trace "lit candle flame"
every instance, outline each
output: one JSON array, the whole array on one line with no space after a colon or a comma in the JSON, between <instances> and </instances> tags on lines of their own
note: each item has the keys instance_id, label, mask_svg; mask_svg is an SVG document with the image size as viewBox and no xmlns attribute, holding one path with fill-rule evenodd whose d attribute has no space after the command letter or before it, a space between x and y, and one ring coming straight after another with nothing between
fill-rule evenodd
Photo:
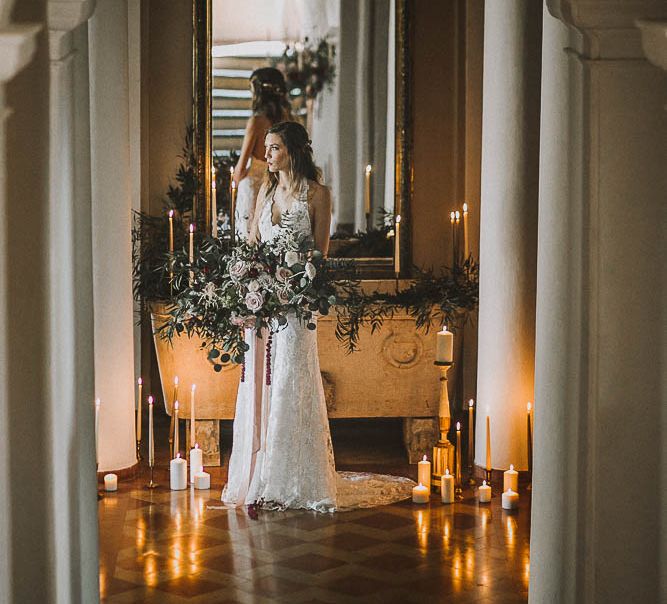
<instances>
[{"instance_id":1,"label":"lit candle flame","mask_svg":"<svg viewBox=\"0 0 667 604\"><path fill-rule=\"evenodd\" d=\"M95 405L98 410L101 404L101 400L100 398L96 398L95 401Z\"/></svg>"},{"instance_id":2,"label":"lit candle flame","mask_svg":"<svg viewBox=\"0 0 667 604\"><path fill-rule=\"evenodd\" d=\"M142 385L143 383L143 381L141 377L139 377L137 381L138 385Z\"/></svg>"},{"instance_id":3,"label":"lit candle flame","mask_svg":"<svg viewBox=\"0 0 667 604\"><path fill-rule=\"evenodd\" d=\"M365 167L366 174L370 174L372 170L372 166L369 164Z\"/></svg>"},{"instance_id":4,"label":"lit candle flame","mask_svg":"<svg viewBox=\"0 0 667 604\"><path fill-rule=\"evenodd\" d=\"M175 376L174 380L174 384L178 386L179 380L178 376Z\"/></svg>"},{"instance_id":5,"label":"lit candle flame","mask_svg":"<svg viewBox=\"0 0 667 604\"><path fill-rule=\"evenodd\" d=\"M474 400L472 399L470 399L468 404L471 409L474 405Z\"/></svg>"},{"instance_id":6,"label":"lit candle flame","mask_svg":"<svg viewBox=\"0 0 667 604\"><path fill-rule=\"evenodd\" d=\"M396 217L395 221L396 223L400 223L401 221L401 216L399 213Z\"/></svg>"},{"instance_id":7,"label":"lit candle flame","mask_svg":"<svg viewBox=\"0 0 667 604\"><path fill-rule=\"evenodd\" d=\"M530 412L532 408L532 406L531 402L528 402L527 405L527 411Z\"/></svg>"},{"instance_id":8,"label":"lit candle flame","mask_svg":"<svg viewBox=\"0 0 667 604\"><path fill-rule=\"evenodd\" d=\"M464 215L467 214L468 210L468 205L469 204L465 203L463 205L463 211Z\"/></svg>"},{"instance_id":9,"label":"lit candle flame","mask_svg":"<svg viewBox=\"0 0 667 604\"><path fill-rule=\"evenodd\" d=\"M173 218L174 212L174 210L170 210L168 214L168 215L170 219Z\"/></svg>"},{"instance_id":10,"label":"lit candle flame","mask_svg":"<svg viewBox=\"0 0 667 604\"><path fill-rule=\"evenodd\" d=\"M189 230L191 234L192 233L194 232L194 225L192 222L189 226Z\"/></svg>"},{"instance_id":11,"label":"lit candle flame","mask_svg":"<svg viewBox=\"0 0 667 604\"><path fill-rule=\"evenodd\" d=\"M427 457L425 454L423 457L423 461L427 461Z\"/></svg>"},{"instance_id":12,"label":"lit candle flame","mask_svg":"<svg viewBox=\"0 0 667 604\"><path fill-rule=\"evenodd\" d=\"M196 449L200 448L199 447L198 443L195 443L194 448Z\"/></svg>"},{"instance_id":13,"label":"lit candle flame","mask_svg":"<svg viewBox=\"0 0 667 604\"><path fill-rule=\"evenodd\" d=\"M191 389L193 393L196 389L196 384L192 384Z\"/></svg>"},{"instance_id":14,"label":"lit candle flame","mask_svg":"<svg viewBox=\"0 0 667 604\"><path fill-rule=\"evenodd\" d=\"M151 394L148 398L148 403L149 405L153 405L154 401L154 399L152 395Z\"/></svg>"},{"instance_id":15,"label":"lit candle flame","mask_svg":"<svg viewBox=\"0 0 667 604\"><path fill-rule=\"evenodd\" d=\"M179 402L177 401L176 400L174 404L174 408L177 412L179 409Z\"/></svg>"},{"instance_id":16,"label":"lit candle flame","mask_svg":"<svg viewBox=\"0 0 667 604\"><path fill-rule=\"evenodd\" d=\"M514 469L514 468L513 464L510 464L510 471L513 471Z\"/></svg>"},{"instance_id":17,"label":"lit candle flame","mask_svg":"<svg viewBox=\"0 0 667 604\"><path fill-rule=\"evenodd\" d=\"M455 213L453 210L450 214L450 222L453 224L455 221Z\"/></svg>"},{"instance_id":18,"label":"lit candle flame","mask_svg":"<svg viewBox=\"0 0 667 604\"><path fill-rule=\"evenodd\" d=\"M460 422L457 422L456 426L456 430L459 431L460 431Z\"/></svg>"}]
</instances>

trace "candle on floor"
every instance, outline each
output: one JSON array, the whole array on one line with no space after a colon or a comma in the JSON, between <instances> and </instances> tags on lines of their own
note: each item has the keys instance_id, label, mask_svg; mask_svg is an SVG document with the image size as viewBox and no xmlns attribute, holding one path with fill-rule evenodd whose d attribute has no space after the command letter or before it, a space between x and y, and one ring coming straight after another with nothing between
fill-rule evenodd
<instances>
[{"instance_id":1,"label":"candle on floor","mask_svg":"<svg viewBox=\"0 0 667 604\"><path fill-rule=\"evenodd\" d=\"M195 475L203 471L203 453L196 442L194 446L190 451L190 482L192 483L196 482L194 481Z\"/></svg>"},{"instance_id":2,"label":"candle on floor","mask_svg":"<svg viewBox=\"0 0 667 604\"><path fill-rule=\"evenodd\" d=\"M448 330L446 325L443 325L442 330L437 333L436 346L436 362L441 363L453 363L453 333Z\"/></svg>"},{"instance_id":3,"label":"candle on floor","mask_svg":"<svg viewBox=\"0 0 667 604\"><path fill-rule=\"evenodd\" d=\"M418 464L418 482L423 485L430 490L431 484L431 462L427 460L427 456L425 454L422 460Z\"/></svg>"},{"instance_id":4,"label":"candle on floor","mask_svg":"<svg viewBox=\"0 0 667 604\"><path fill-rule=\"evenodd\" d=\"M203 471L199 471L194 477L194 485L195 489L200 490L205 490L210 489L210 474Z\"/></svg>"},{"instance_id":5,"label":"candle on floor","mask_svg":"<svg viewBox=\"0 0 667 604\"><path fill-rule=\"evenodd\" d=\"M105 491L117 491L118 487L118 479L116 474L111 473L104 476L104 485Z\"/></svg>"},{"instance_id":6,"label":"candle on floor","mask_svg":"<svg viewBox=\"0 0 667 604\"><path fill-rule=\"evenodd\" d=\"M430 494L429 489L422 484L420 483L412 489L412 499L413 503L417 503L422 504L429 502Z\"/></svg>"},{"instance_id":7,"label":"candle on floor","mask_svg":"<svg viewBox=\"0 0 667 604\"><path fill-rule=\"evenodd\" d=\"M483 480L483 484L479 487L478 492L479 503L487 503L491 501L492 491L491 487L487 484L486 480Z\"/></svg>"},{"instance_id":8,"label":"candle on floor","mask_svg":"<svg viewBox=\"0 0 667 604\"><path fill-rule=\"evenodd\" d=\"M170 486L171 490L183 490L187 488L187 464L185 460L180 457L180 453L177 453L176 457L170 461Z\"/></svg>"},{"instance_id":9,"label":"candle on floor","mask_svg":"<svg viewBox=\"0 0 667 604\"><path fill-rule=\"evenodd\" d=\"M518 493L512 490L508 490L502 494L502 508L508 510L518 509L519 496Z\"/></svg>"},{"instance_id":10,"label":"candle on floor","mask_svg":"<svg viewBox=\"0 0 667 604\"><path fill-rule=\"evenodd\" d=\"M449 473L449 469L447 468L444 475L441 478L441 497L442 503L449 504L453 503L455 494L454 485L454 477Z\"/></svg>"},{"instance_id":11,"label":"candle on floor","mask_svg":"<svg viewBox=\"0 0 667 604\"><path fill-rule=\"evenodd\" d=\"M514 466L511 464L509 470L505 471L503 475L503 491L511 490L518 493L518 472L514 470Z\"/></svg>"},{"instance_id":12,"label":"candle on floor","mask_svg":"<svg viewBox=\"0 0 667 604\"><path fill-rule=\"evenodd\" d=\"M143 381L141 377L139 377L137 382L138 386L138 395L136 411L136 440L141 442L142 428L142 395Z\"/></svg>"},{"instance_id":13,"label":"candle on floor","mask_svg":"<svg viewBox=\"0 0 667 604\"><path fill-rule=\"evenodd\" d=\"M195 446L194 444L196 440L195 435L195 395L196 385L192 384L191 390L190 407L190 442L191 446Z\"/></svg>"},{"instance_id":14,"label":"candle on floor","mask_svg":"<svg viewBox=\"0 0 667 604\"><path fill-rule=\"evenodd\" d=\"M148 446L149 462L149 466L152 467L154 466L154 435L153 414L153 410L154 400L152 395L148 397L149 415L149 441Z\"/></svg>"},{"instance_id":15,"label":"candle on floor","mask_svg":"<svg viewBox=\"0 0 667 604\"><path fill-rule=\"evenodd\" d=\"M179 453L180 449L179 436L179 403L177 400L174 404L174 454Z\"/></svg>"}]
</instances>

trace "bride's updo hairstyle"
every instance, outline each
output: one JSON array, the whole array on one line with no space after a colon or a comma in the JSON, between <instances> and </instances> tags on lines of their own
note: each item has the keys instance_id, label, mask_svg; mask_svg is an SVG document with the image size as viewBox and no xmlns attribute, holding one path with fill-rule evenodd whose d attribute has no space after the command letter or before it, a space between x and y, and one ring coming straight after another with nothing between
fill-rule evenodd
<instances>
[{"instance_id":1,"label":"bride's updo hairstyle","mask_svg":"<svg viewBox=\"0 0 667 604\"><path fill-rule=\"evenodd\" d=\"M320 182L322 174L320 169L314 163L312 146L307 131L299 122L285 121L276 124L268 130L267 134L275 134L279 136L286 147L289 157L289 178L293 192L299 187L304 179ZM279 174L268 172L269 193L276 189L279 179Z\"/></svg>"},{"instance_id":2,"label":"bride's updo hairstyle","mask_svg":"<svg viewBox=\"0 0 667 604\"><path fill-rule=\"evenodd\" d=\"M283 74L277 69L270 67L266 67L255 70L250 77L250 82L252 93L252 110L254 115L263 115L267 117L272 124L289 118L291 114L289 102L287 95L287 88Z\"/></svg>"}]
</instances>

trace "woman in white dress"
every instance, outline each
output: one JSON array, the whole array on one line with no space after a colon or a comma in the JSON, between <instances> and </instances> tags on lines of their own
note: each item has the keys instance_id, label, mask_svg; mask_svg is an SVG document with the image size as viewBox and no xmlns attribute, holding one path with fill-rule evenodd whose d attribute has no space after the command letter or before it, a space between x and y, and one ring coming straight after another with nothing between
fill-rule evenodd
<instances>
[{"instance_id":1,"label":"woman in white dress","mask_svg":"<svg viewBox=\"0 0 667 604\"><path fill-rule=\"evenodd\" d=\"M259 335L248 329L245 337L251 349L246 354L246 378L239 385L228 479L221 500L231 505L256 504L271 508L304 508L323 511L388 503L409 497L414 482L404 478L366 474L336 473L317 349L317 332L308 329L295 318L271 338L271 386L265 384L266 334ZM269 129L265 141L265 155L268 165L268 176L259 193L255 215L250 230L250 242L271 240L283 228L294 229L312 238L314 247L327 255L331 214L331 196L329 190L319 182L320 172L313 163L311 146L305 128L296 122L282 122Z\"/></svg>"},{"instance_id":2,"label":"woman in white dress","mask_svg":"<svg viewBox=\"0 0 667 604\"><path fill-rule=\"evenodd\" d=\"M264 134L275 123L289 119L291 115L286 86L282 72L272 67L256 69L250 76L250 87L252 94L252 115L247 123L239 159L235 168L233 178L237 188L235 219L235 230L238 237L247 239L255 208L257 196L267 170L267 166L264 156Z\"/></svg>"}]
</instances>

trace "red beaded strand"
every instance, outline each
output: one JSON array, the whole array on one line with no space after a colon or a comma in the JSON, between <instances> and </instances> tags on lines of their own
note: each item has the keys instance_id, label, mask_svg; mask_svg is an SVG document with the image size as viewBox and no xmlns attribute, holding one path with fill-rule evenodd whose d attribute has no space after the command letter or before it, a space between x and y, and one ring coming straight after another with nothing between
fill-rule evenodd
<instances>
[{"instance_id":1,"label":"red beaded strand","mask_svg":"<svg viewBox=\"0 0 667 604\"><path fill-rule=\"evenodd\" d=\"M272 335L273 334L269 333L267 338L266 351L266 385L271 385L271 353L272 339Z\"/></svg>"}]
</instances>

